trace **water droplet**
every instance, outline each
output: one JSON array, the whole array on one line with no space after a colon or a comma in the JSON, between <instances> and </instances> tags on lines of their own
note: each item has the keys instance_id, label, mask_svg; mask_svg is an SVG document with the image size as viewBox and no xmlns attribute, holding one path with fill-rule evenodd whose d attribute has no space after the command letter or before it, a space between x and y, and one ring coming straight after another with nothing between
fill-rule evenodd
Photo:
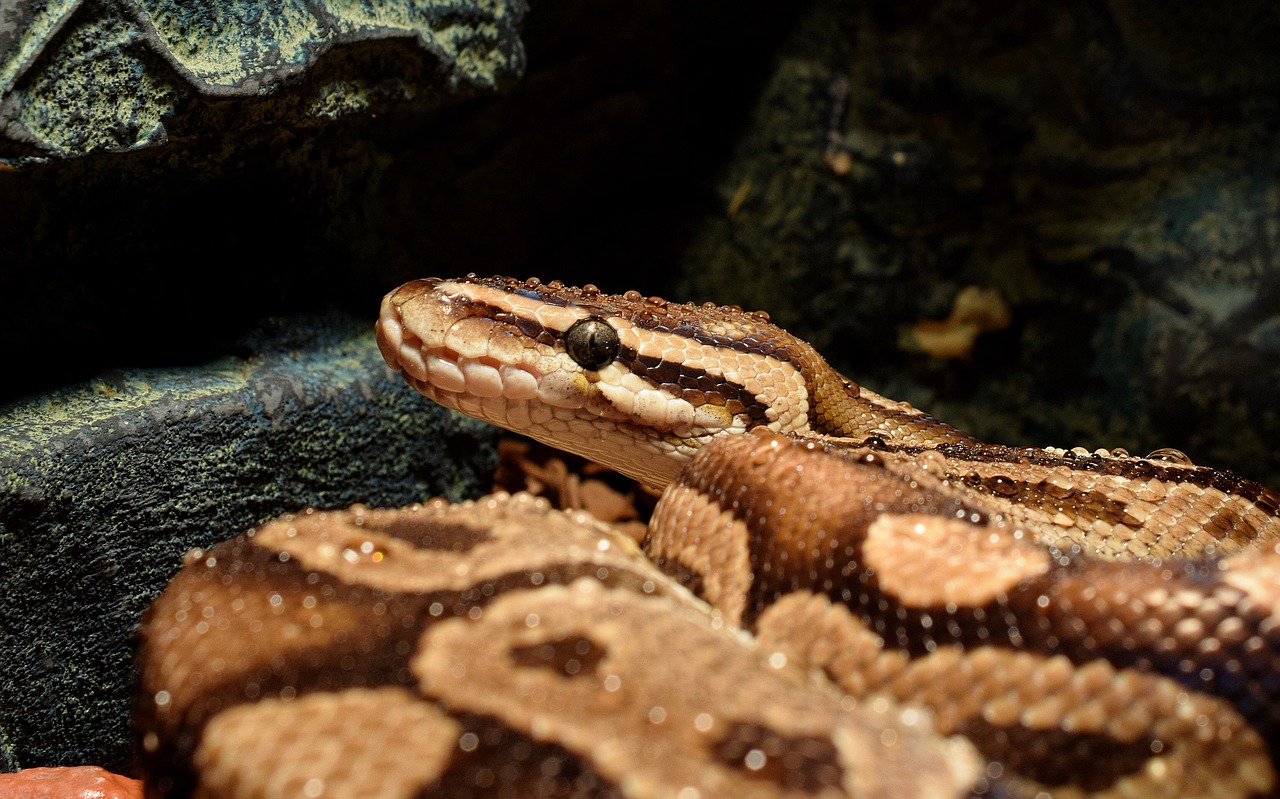
<instances>
[{"instance_id":1,"label":"water droplet","mask_svg":"<svg viewBox=\"0 0 1280 799\"><path fill-rule=\"evenodd\" d=\"M1160 448L1153 451L1146 456L1146 460L1157 461L1190 466L1194 464L1191 458L1181 451L1173 448Z\"/></svg>"},{"instance_id":2,"label":"water droplet","mask_svg":"<svg viewBox=\"0 0 1280 799\"><path fill-rule=\"evenodd\" d=\"M987 480L987 485L994 494L1005 497L1011 497L1020 493L1021 487L1019 483L1004 475L997 475Z\"/></svg>"},{"instance_id":3,"label":"water droplet","mask_svg":"<svg viewBox=\"0 0 1280 799\"><path fill-rule=\"evenodd\" d=\"M945 478L948 463L946 456L942 453L935 450L925 450L920 453L917 460L917 464L922 471L938 478Z\"/></svg>"}]
</instances>

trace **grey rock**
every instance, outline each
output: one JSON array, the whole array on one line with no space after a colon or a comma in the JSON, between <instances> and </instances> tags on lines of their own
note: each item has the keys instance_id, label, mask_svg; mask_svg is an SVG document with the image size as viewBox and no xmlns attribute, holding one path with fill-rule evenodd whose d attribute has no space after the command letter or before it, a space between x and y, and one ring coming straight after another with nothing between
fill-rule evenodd
<instances>
[{"instance_id":1,"label":"grey rock","mask_svg":"<svg viewBox=\"0 0 1280 799\"><path fill-rule=\"evenodd\" d=\"M523 0L463 4L452 2L332 2L295 0L276 4L249 2L186 3L173 0L78 0L71 2L10 2L0 5L0 161L12 165L98 152L143 149L167 142L171 128L218 100L238 109L221 117L228 127L315 125L344 116L373 113L394 104L431 102L434 97L489 92L518 78L524 67L524 49L517 33L526 8ZM350 60L338 74L307 75L326 56ZM386 70L388 59L403 67Z\"/></svg>"},{"instance_id":2,"label":"grey rock","mask_svg":"<svg viewBox=\"0 0 1280 799\"><path fill-rule=\"evenodd\" d=\"M129 698L132 682L131 639L144 608L178 569L185 551L217 542L268 518L307 507L401 506L436 496L458 499L485 491L496 462L490 427L443 410L416 393L382 363L368 323L337 316L279 320L248 343L248 358L226 358L199 369L124 371L0 409L0 708L0 739L4 770L37 765L92 763L127 772L130 761Z\"/></svg>"},{"instance_id":3,"label":"grey rock","mask_svg":"<svg viewBox=\"0 0 1280 799\"><path fill-rule=\"evenodd\" d=\"M785 45L721 183L720 194L730 213L705 220L686 259L679 295L763 308L823 351L848 377L998 443L1125 448L1138 455L1163 447L1181 448L1195 460L1280 486L1280 419L1273 400L1280 388L1280 351L1273 331L1280 316L1280 226L1279 50L1280 10L1263 0L1236 2L1229 12L1188 1L1165 3L1128 0L1099 5L849 2L822 0L810 6ZM968 284L997 290L1012 307L1012 326L979 338L970 358L944 361L902 346L912 324L946 318L956 295Z\"/></svg>"}]
</instances>

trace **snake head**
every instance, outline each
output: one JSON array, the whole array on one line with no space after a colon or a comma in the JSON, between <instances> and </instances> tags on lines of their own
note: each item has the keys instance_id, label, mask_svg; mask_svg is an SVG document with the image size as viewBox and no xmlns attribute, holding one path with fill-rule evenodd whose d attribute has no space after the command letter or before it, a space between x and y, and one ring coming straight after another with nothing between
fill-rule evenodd
<instances>
[{"instance_id":1,"label":"snake head","mask_svg":"<svg viewBox=\"0 0 1280 799\"><path fill-rule=\"evenodd\" d=\"M608 295L589 285L578 289L555 282L472 277L415 280L389 293L384 300L376 334L384 357L416 389L438 403L605 464L657 488L669 483L684 461L715 436L765 426L783 433L807 430L810 407L807 359L822 361L807 345L768 322L767 316L733 308L672 303L638 294Z\"/></svg>"}]
</instances>

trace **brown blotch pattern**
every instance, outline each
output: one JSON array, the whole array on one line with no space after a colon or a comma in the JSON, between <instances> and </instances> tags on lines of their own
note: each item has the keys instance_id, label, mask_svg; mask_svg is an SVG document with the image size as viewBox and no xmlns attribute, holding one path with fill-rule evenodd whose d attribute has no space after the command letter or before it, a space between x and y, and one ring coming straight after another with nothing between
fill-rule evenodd
<instances>
[{"instance_id":1,"label":"brown blotch pattern","mask_svg":"<svg viewBox=\"0 0 1280 799\"><path fill-rule=\"evenodd\" d=\"M830 739L815 737L791 737L756 724L746 723L735 723L728 726L723 735L712 747L715 757L748 778L771 782L812 795L823 789L840 788L845 774L838 751Z\"/></svg>"},{"instance_id":2,"label":"brown blotch pattern","mask_svg":"<svg viewBox=\"0 0 1280 799\"><path fill-rule=\"evenodd\" d=\"M607 656L607 648L580 634L529 645L513 647L509 653L512 662L518 667L546 668L567 677L594 676L601 661Z\"/></svg>"},{"instance_id":3,"label":"brown blotch pattern","mask_svg":"<svg viewBox=\"0 0 1280 799\"><path fill-rule=\"evenodd\" d=\"M1214 711L1204 714L1224 740L1251 741L1237 764L1245 775L1226 781L1253 790L1276 783L1265 742L1276 742L1280 724L1275 675L1280 668L1280 627L1265 599L1279 594L1254 585L1256 555L1241 555L1242 569L1214 559L1138 563L1090 557L1077 550L1053 551L1026 527L1007 521L999 505L984 505L980 495L956 489L945 462L924 469L889 448L843 448L833 451L761 433L711 446L680 478L687 495L669 493L656 512L649 541L663 539L664 552L682 552L685 567L712 549L691 524L692 538L661 528L682 516L681 508L663 505L700 496L734 518L751 559L740 579L746 583L744 618L766 644L786 638L779 630L808 627L788 602L799 593L846 609L843 618L858 634L813 633L820 654L806 653L801 662L817 663L847 690L862 696L893 674L914 674L917 682L942 663L962 664L965 677L948 690L963 692L1019 657L1053 659L1050 670L1008 680L1010 692L1051 674L1084 675L1070 693L1035 711L1028 695L992 696L948 722L946 692L921 695L908 686L892 691L894 701L921 701L943 713L944 731L975 731L958 723L974 713L1011 714L996 727L1038 729L1085 735L1100 715L1126 720L1139 679L1163 686L1162 708L1125 727L1113 772L1094 768L1115 784L1131 779L1133 756L1147 739L1170 753L1195 724L1162 737L1153 735L1161 714L1178 715L1171 691L1193 696ZM1223 757L1222 753L1183 748L1173 765ZM1103 737L1071 737L1071 745L1104 752ZM1048 713L1030 726L1017 719L1021 712ZM1009 768L1036 782L1019 760ZM1046 775L1059 769L1042 763Z\"/></svg>"},{"instance_id":4,"label":"brown blotch pattern","mask_svg":"<svg viewBox=\"0 0 1280 799\"><path fill-rule=\"evenodd\" d=\"M811 684L806 671L762 658L743 635L662 575L629 541L582 516L560 513L527 496L496 496L471 505L306 513L277 520L193 558L143 620L140 654L141 685L136 719L141 769L156 795L211 797L340 794L368 797L549 795L646 797L697 796L963 796L977 776L978 761L970 746L937 738L927 724L886 711L852 708L831 691ZM748 749L739 769L725 763L717 742L743 739L743 730L754 730L762 762ZM485 519L488 536L472 536L474 519Z\"/></svg>"}]
</instances>

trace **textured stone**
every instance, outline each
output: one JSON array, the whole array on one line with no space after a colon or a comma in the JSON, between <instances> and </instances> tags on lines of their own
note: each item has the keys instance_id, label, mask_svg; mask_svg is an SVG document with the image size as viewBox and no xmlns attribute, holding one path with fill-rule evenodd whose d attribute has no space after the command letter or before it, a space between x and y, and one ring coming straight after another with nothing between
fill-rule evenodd
<instances>
[{"instance_id":1,"label":"textured stone","mask_svg":"<svg viewBox=\"0 0 1280 799\"><path fill-rule=\"evenodd\" d=\"M720 187L727 214L706 220L686 260L680 294L762 308L823 351L847 376L892 397L911 401L951 423L1000 443L1126 448L1140 455L1169 445L1195 459L1280 486L1280 421L1273 399L1280 388L1280 272L1274 254L1280 246L1280 104L1276 90L1280 77L1280 10L1263 0L1236 3L1229 12L1192 2L1157 3L1140 0L1065 7L1025 2L995 6L967 1L858 4L827 0L811 5L786 44ZM1008 329L979 336L969 359L942 361L902 346L904 327L942 318L965 286L996 289L1013 309Z\"/></svg>"},{"instance_id":2,"label":"textured stone","mask_svg":"<svg viewBox=\"0 0 1280 799\"><path fill-rule=\"evenodd\" d=\"M501 93L458 100L424 78L412 102L389 100L362 113L294 121L277 107L313 84L358 82L375 67L379 86L392 87L427 61L425 52L405 38L335 47L272 95L197 98L166 119L167 145L55 159L0 173L0 340L25 343L8 349L6 366L19 379L0 381L0 401L85 380L105 368L200 362L218 357L244 328L263 317L337 308L364 319L389 288L424 275L535 273L572 282L613 282L620 291L642 281L658 293L691 222L705 206L703 188L725 151L770 52L795 9L764 2L698 5L661 0L611 4L574 0L542 5L522 22L529 76ZM182 300L172 308L200 337L155 336L153 293L141 285Z\"/></svg>"},{"instance_id":3,"label":"textured stone","mask_svg":"<svg viewBox=\"0 0 1280 799\"><path fill-rule=\"evenodd\" d=\"M249 359L227 358L198 369L120 372L0 410L0 625L0 741L5 741L5 771L24 766L94 763L120 771L129 765L128 713L132 674L130 641L142 611L178 568L188 548L208 546L266 519L307 506L344 507L356 501L375 506L400 506L436 495L457 499L486 490L495 461L490 428L442 410L417 394L385 366L373 341L371 324L332 316L275 322L247 344Z\"/></svg>"},{"instance_id":4,"label":"textured stone","mask_svg":"<svg viewBox=\"0 0 1280 799\"><path fill-rule=\"evenodd\" d=\"M97 767L41 768L28 769L12 774L0 773L0 798L20 797L27 799L144 799L143 785L140 781L107 772Z\"/></svg>"},{"instance_id":5,"label":"textured stone","mask_svg":"<svg viewBox=\"0 0 1280 799\"><path fill-rule=\"evenodd\" d=\"M97 152L142 149L166 142L175 119L199 114L205 102L273 98L268 104L247 105L223 119L232 127L319 123L348 115L375 112L389 104L428 101L436 96L490 92L520 76L525 54L517 32L525 10L523 0L442 1L377 3L366 0L188 3L173 0L73 0L9 4L0 16L0 163L18 164ZM308 76L318 60L335 51L343 51L349 67L338 74Z\"/></svg>"}]
</instances>

